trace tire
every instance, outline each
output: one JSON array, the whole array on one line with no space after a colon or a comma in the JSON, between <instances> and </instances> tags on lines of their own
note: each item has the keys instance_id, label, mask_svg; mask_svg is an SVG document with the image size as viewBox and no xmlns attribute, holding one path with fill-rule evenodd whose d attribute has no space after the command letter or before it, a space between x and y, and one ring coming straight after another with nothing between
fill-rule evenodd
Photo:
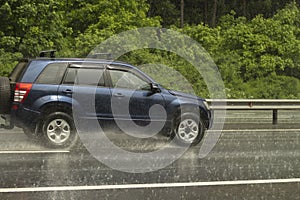
<instances>
[{"instance_id":1,"label":"tire","mask_svg":"<svg viewBox=\"0 0 300 200\"><path fill-rule=\"evenodd\" d=\"M185 113L176 119L174 133L174 138L176 142L182 145L195 145L199 143L203 137L204 136L205 128L203 121L203 120L193 113Z\"/></svg>"},{"instance_id":2,"label":"tire","mask_svg":"<svg viewBox=\"0 0 300 200\"><path fill-rule=\"evenodd\" d=\"M48 147L53 148L62 148L69 147L73 146L76 142L78 138L76 131L76 130L73 119L70 115L63 112L54 112L45 116L44 119L41 124L42 124L42 136L44 144Z\"/></svg>"},{"instance_id":3,"label":"tire","mask_svg":"<svg viewBox=\"0 0 300 200\"><path fill-rule=\"evenodd\" d=\"M11 105L11 93L10 82L8 78L6 77L0 77L0 114L9 114Z\"/></svg>"}]
</instances>

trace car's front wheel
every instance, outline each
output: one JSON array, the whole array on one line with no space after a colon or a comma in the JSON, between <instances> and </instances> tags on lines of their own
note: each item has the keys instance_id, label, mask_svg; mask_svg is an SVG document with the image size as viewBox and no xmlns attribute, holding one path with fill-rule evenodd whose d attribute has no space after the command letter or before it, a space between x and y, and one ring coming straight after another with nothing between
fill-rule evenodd
<instances>
[{"instance_id":1,"label":"car's front wheel","mask_svg":"<svg viewBox=\"0 0 300 200\"><path fill-rule=\"evenodd\" d=\"M175 140L181 144L195 145L199 143L203 137L205 129L204 124L201 118L199 118L196 114L192 113L184 113L178 118L177 119L175 125Z\"/></svg>"},{"instance_id":2,"label":"car's front wheel","mask_svg":"<svg viewBox=\"0 0 300 200\"><path fill-rule=\"evenodd\" d=\"M44 139L46 145L53 148L65 147L69 147L76 143L77 137L76 130L72 117L68 114L61 112L55 112L46 116L44 120L43 119L42 131Z\"/></svg>"}]
</instances>

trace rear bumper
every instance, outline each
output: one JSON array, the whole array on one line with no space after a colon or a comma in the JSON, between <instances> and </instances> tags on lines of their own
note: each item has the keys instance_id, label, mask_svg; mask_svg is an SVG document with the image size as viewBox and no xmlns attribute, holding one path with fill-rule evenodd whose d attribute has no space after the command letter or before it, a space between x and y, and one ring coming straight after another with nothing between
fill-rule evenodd
<instances>
[{"instance_id":1,"label":"rear bumper","mask_svg":"<svg viewBox=\"0 0 300 200\"><path fill-rule=\"evenodd\" d=\"M0 116L1 118L0 128L9 129L13 129L14 127L14 125L11 121L11 115L7 114L3 114Z\"/></svg>"},{"instance_id":2,"label":"rear bumper","mask_svg":"<svg viewBox=\"0 0 300 200\"><path fill-rule=\"evenodd\" d=\"M35 128L36 125L40 117L40 112L28 109L29 108L26 108L22 105L18 105L18 107L16 110L12 110L11 113L11 123L16 126L20 128Z\"/></svg>"}]
</instances>

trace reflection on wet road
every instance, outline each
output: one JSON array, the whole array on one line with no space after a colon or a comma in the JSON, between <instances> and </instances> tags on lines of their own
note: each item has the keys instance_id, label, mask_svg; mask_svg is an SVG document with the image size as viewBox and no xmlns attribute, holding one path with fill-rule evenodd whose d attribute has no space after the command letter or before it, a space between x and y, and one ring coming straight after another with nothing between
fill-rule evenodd
<instances>
[{"instance_id":1,"label":"reflection on wet road","mask_svg":"<svg viewBox=\"0 0 300 200\"><path fill-rule=\"evenodd\" d=\"M207 157L200 159L198 155L201 144L190 148L183 156L170 165L160 170L146 173L127 173L114 170L98 161L81 145L74 146L72 150L64 149L50 150L26 138L22 131L17 129L10 131L0 130L0 165L1 169L0 188L5 189L0 194L0 199L119 199L226 199L300 199L300 186L299 181L291 181L300 177L300 125L298 124L300 117L299 113L282 113L281 122L276 126L271 125L269 121L271 116L264 112L246 115L240 112L231 112L228 116L224 130L217 145ZM145 152L154 151L164 146L174 150L179 147L175 145L168 145L169 141L165 138L159 136L145 140L131 138L118 134L112 134L112 141L123 149L136 152ZM255 180L278 180L285 179L283 183L257 183L225 185L199 185L199 183L209 182ZM131 184L146 184L144 188L135 188L79 189L82 186L125 185ZM161 183L195 183L194 185L173 187L147 187L147 184L160 184ZM71 186L78 189L57 191L65 186ZM36 188L44 188L51 188L47 191L34 192ZM29 188L28 193L17 189Z\"/></svg>"}]
</instances>

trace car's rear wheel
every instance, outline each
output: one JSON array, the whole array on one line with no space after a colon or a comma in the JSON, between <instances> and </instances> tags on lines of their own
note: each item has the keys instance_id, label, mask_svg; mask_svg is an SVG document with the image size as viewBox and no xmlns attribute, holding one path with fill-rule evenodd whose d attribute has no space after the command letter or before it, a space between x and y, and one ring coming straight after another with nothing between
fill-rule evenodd
<instances>
[{"instance_id":1,"label":"car's rear wheel","mask_svg":"<svg viewBox=\"0 0 300 200\"><path fill-rule=\"evenodd\" d=\"M196 114L192 113L184 113L178 118L177 119L175 125L175 132L174 130L175 135L175 139L178 143L188 145L195 145L199 143L203 137L205 129L204 123L203 123L202 119L197 116Z\"/></svg>"},{"instance_id":2,"label":"car's rear wheel","mask_svg":"<svg viewBox=\"0 0 300 200\"><path fill-rule=\"evenodd\" d=\"M46 116L42 123L42 132L44 139L46 145L53 148L65 147L69 147L76 143L78 137L77 135L75 126L72 117L68 114L61 112L55 112Z\"/></svg>"},{"instance_id":3,"label":"car's rear wheel","mask_svg":"<svg viewBox=\"0 0 300 200\"><path fill-rule=\"evenodd\" d=\"M8 114L10 112L11 98L11 93L10 82L8 78L6 77L0 77L0 114Z\"/></svg>"}]
</instances>

